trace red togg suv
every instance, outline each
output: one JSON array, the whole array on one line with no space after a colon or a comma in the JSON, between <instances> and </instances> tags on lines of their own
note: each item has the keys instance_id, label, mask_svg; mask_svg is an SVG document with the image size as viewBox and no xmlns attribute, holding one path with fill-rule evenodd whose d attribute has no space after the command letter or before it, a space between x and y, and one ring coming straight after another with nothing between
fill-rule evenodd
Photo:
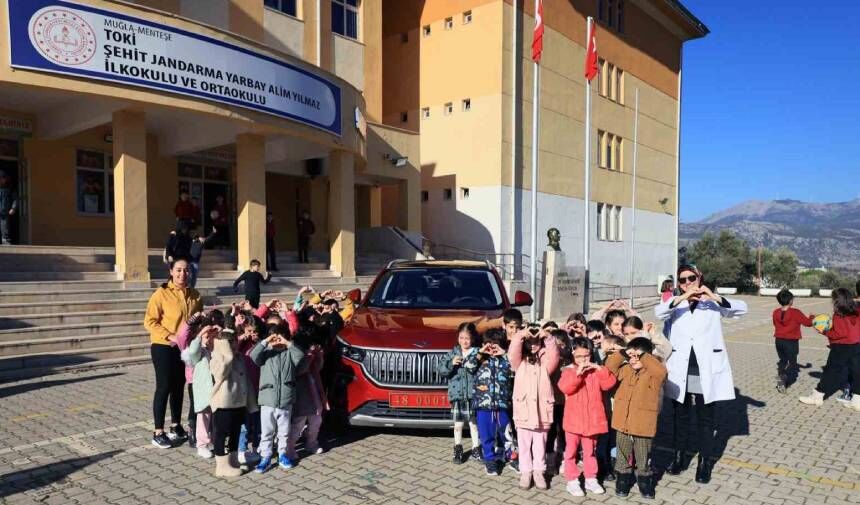
<instances>
[{"instance_id":1,"label":"red togg suv","mask_svg":"<svg viewBox=\"0 0 860 505\"><path fill-rule=\"evenodd\" d=\"M378 276L356 310L353 318L337 336L341 359L338 396L351 424L359 426L440 428L452 426L445 380L437 371L437 364L457 342L456 327L463 322L481 322L500 318L504 310L514 306L527 306L533 302L527 293L517 291L513 305L509 301L504 286L495 268L488 262L464 261L409 261L399 260L390 263ZM357 301L361 294L354 291L349 295Z\"/></svg>"}]
</instances>

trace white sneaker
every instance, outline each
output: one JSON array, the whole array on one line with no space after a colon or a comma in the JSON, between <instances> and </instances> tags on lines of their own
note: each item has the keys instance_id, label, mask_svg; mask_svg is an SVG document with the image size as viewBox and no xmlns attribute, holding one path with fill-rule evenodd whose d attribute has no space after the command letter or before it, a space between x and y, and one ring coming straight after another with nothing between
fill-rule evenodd
<instances>
[{"instance_id":1,"label":"white sneaker","mask_svg":"<svg viewBox=\"0 0 860 505\"><path fill-rule=\"evenodd\" d=\"M584 487L586 491L595 494L604 494L605 492L604 488L600 484L596 478L586 478Z\"/></svg>"},{"instance_id":2,"label":"white sneaker","mask_svg":"<svg viewBox=\"0 0 860 505\"><path fill-rule=\"evenodd\" d=\"M566 488L568 492L573 496L578 497L584 497L585 493L581 487L578 480L573 480L567 482Z\"/></svg>"},{"instance_id":3,"label":"white sneaker","mask_svg":"<svg viewBox=\"0 0 860 505\"><path fill-rule=\"evenodd\" d=\"M798 398L799 401L804 404L818 406L823 405L824 398L824 394L814 389L809 396L803 396Z\"/></svg>"},{"instance_id":4,"label":"white sneaker","mask_svg":"<svg viewBox=\"0 0 860 505\"><path fill-rule=\"evenodd\" d=\"M837 396L836 401L850 408L853 397L850 399L843 396Z\"/></svg>"},{"instance_id":5,"label":"white sneaker","mask_svg":"<svg viewBox=\"0 0 860 505\"><path fill-rule=\"evenodd\" d=\"M201 458L205 459L209 459L213 458L214 454L213 452L206 447L201 447L197 448L197 455Z\"/></svg>"}]
</instances>

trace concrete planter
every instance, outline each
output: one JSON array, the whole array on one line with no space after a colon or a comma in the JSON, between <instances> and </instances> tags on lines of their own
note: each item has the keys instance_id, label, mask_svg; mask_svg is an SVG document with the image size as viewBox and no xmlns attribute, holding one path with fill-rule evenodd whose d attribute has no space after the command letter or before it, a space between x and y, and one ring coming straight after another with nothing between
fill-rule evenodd
<instances>
[{"instance_id":1,"label":"concrete planter","mask_svg":"<svg viewBox=\"0 0 860 505\"><path fill-rule=\"evenodd\" d=\"M737 294L737 288L731 287L717 287L717 293L723 295L733 295Z\"/></svg>"},{"instance_id":2,"label":"concrete planter","mask_svg":"<svg viewBox=\"0 0 860 505\"><path fill-rule=\"evenodd\" d=\"M827 297L829 298L832 294L833 289L819 289L818 292L818 296L821 297Z\"/></svg>"},{"instance_id":3,"label":"concrete planter","mask_svg":"<svg viewBox=\"0 0 860 505\"><path fill-rule=\"evenodd\" d=\"M799 297L809 297L813 294L811 289L790 289L790 291L794 296Z\"/></svg>"},{"instance_id":4,"label":"concrete planter","mask_svg":"<svg viewBox=\"0 0 860 505\"><path fill-rule=\"evenodd\" d=\"M774 296L782 290L778 288L760 288L759 293L762 296Z\"/></svg>"}]
</instances>

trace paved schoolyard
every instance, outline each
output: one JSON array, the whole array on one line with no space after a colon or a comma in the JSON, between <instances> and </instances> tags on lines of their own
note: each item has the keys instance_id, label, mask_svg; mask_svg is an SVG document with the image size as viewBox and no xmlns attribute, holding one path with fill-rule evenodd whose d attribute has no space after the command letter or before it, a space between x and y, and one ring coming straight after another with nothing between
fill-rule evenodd
<instances>
[{"instance_id":1,"label":"paved schoolyard","mask_svg":"<svg viewBox=\"0 0 860 505\"><path fill-rule=\"evenodd\" d=\"M609 482L606 495L575 499L565 493L562 479L553 479L551 491L519 491L516 476L507 469L501 477L485 477L482 465L468 463L457 467L450 463L451 443L448 433L356 431L346 439L329 441L333 448L325 454L304 459L293 471L274 469L264 475L250 474L228 482L212 477L212 462L198 459L188 447L159 451L149 444L152 371L145 365L47 377L0 385L0 503L86 504L199 503L446 503L558 503L574 500L584 503L621 503ZM796 394L807 393L817 380L808 374L818 372L826 357L825 339L809 331L801 342L801 363L810 362L812 367L802 370L799 382L783 396L774 389L775 360L769 318L773 305L772 299L746 298L752 309L745 319L725 323L739 400L724 405L718 424L726 447L709 486L694 483L694 466L678 477L664 476L657 487L657 503L684 504L860 504L860 415L831 400L818 409L797 403ZM799 308L822 313L829 308L827 300L800 300ZM668 427L663 421L655 461L665 461ZM627 501L645 503L634 489Z\"/></svg>"}]
</instances>

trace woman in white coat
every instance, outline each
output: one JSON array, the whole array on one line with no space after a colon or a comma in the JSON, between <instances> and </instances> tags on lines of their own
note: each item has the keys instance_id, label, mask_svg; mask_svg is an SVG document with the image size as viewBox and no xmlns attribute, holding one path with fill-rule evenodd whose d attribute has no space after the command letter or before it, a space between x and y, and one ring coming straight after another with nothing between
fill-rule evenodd
<instances>
[{"instance_id":1,"label":"woman in white coat","mask_svg":"<svg viewBox=\"0 0 860 505\"><path fill-rule=\"evenodd\" d=\"M735 399L735 394L732 373L722 332L721 321L722 317L735 317L747 313L747 305L741 300L732 300L716 295L702 283L702 275L695 267L685 265L678 268L677 277L681 294L664 301L655 308L656 317L671 324L670 340L673 352L667 361L668 376L663 393L673 401L674 421L674 461L666 472L677 476L684 468L684 458L690 427L690 411L695 408L699 431L699 455L696 476L696 481L703 484L709 482L713 465L712 454L715 426L715 402Z\"/></svg>"}]
</instances>

